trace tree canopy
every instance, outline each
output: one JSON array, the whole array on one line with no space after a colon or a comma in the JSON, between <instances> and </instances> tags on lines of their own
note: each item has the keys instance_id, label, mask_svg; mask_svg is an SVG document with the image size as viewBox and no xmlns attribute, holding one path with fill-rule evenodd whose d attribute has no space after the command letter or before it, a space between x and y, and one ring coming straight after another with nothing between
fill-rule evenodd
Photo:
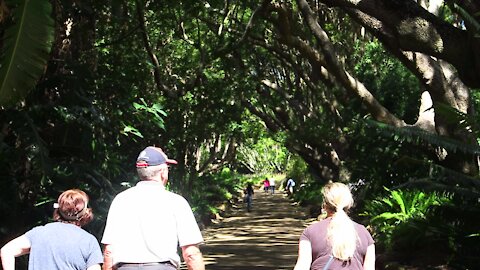
<instances>
[{"instance_id":1,"label":"tree canopy","mask_svg":"<svg viewBox=\"0 0 480 270\"><path fill-rule=\"evenodd\" d=\"M358 192L362 200L369 201L386 194L384 187L448 193L462 214L452 217L446 209L442 215L456 220L461 232L450 243L458 241L468 250L471 237L478 239L478 223L465 221L478 210L479 176L478 118L480 75L480 5L474 1L446 0L349 0L175 1L116 0L110 1L92 1L5 0L0 6L0 65L0 210L7 222L0 226L2 240L43 219L49 204L64 189L75 186L87 189L102 218L113 195L136 182L132 165L138 152L147 145L160 146L180 163L172 174L171 187L203 207L206 200L215 203L229 199L235 185L231 172L264 174L277 172L301 175L291 164L298 164L312 175L298 180L313 190L331 180L361 184ZM408 193L392 193L410 198ZM472 255L479 247L466 252ZM99 221L95 230L102 229Z\"/></svg>"}]
</instances>

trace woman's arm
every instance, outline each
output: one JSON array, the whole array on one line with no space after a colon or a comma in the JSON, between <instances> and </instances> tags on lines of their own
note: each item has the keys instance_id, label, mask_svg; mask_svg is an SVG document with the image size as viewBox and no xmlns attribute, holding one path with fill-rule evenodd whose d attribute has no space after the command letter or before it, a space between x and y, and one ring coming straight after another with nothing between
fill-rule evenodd
<instances>
[{"instance_id":1,"label":"woman's arm","mask_svg":"<svg viewBox=\"0 0 480 270\"><path fill-rule=\"evenodd\" d=\"M24 234L12 240L6 244L1 248L0 253L2 264L4 270L15 270L15 257L23 255L29 253L30 251L31 244L28 238Z\"/></svg>"},{"instance_id":2,"label":"woman's arm","mask_svg":"<svg viewBox=\"0 0 480 270\"><path fill-rule=\"evenodd\" d=\"M364 270L375 270L375 257L376 259L375 250L375 246L374 244L370 244L372 245L368 246L365 256L364 262L363 266Z\"/></svg>"},{"instance_id":3,"label":"woman's arm","mask_svg":"<svg viewBox=\"0 0 480 270\"><path fill-rule=\"evenodd\" d=\"M312 262L312 249L310 241L306 240L301 240L299 243L299 248L298 257L294 270L309 270Z\"/></svg>"}]
</instances>

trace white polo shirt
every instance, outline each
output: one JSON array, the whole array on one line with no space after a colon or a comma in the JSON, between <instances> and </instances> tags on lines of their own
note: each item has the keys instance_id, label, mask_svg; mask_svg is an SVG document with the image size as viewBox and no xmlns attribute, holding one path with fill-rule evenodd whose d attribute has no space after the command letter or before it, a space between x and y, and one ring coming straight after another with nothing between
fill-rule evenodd
<instances>
[{"instance_id":1,"label":"white polo shirt","mask_svg":"<svg viewBox=\"0 0 480 270\"><path fill-rule=\"evenodd\" d=\"M118 194L113 200L109 210L105 229L101 243L111 245L113 256L113 265L120 262L129 263L140 263L169 261L179 268L180 258L177 252L178 246L183 246L202 243L203 238L188 202L181 196L165 190L161 183L153 181L140 181L137 185Z\"/></svg>"}]
</instances>

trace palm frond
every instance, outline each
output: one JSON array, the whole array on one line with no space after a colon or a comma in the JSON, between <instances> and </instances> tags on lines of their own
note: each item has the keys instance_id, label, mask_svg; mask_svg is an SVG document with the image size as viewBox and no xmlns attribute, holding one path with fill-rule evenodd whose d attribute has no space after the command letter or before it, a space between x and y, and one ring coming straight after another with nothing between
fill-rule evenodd
<instances>
[{"instance_id":1,"label":"palm frond","mask_svg":"<svg viewBox=\"0 0 480 270\"><path fill-rule=\"evenodd\" d=\"M461 128L473 133L478 137L480 136L480 129L478 125L478 121L475 117L462 112L446 104L442 103L439 103L434 106L435 112L440 115L450 124L454 124Z\"/></svg>"},{"instance_id":2,"label":"palm frond","mask_svg":"<svg viewBox=\"0 0 480 270\"><path fill-rule=\"evenodd\" d=\"M54 36L54 23L51 16L52 8L49 0L7 0L6 2L11 12L10 14L11 24L6 28L3 40L3 47L1 52L0 73L0 106L8 107L13 105L25 97L30 90L34 87L37 81L44 71L52 45Z\"/></svg>"},{"instance_id":3,"label":"palm frond","mask_svg":"<svg viewBox=\"0 0 480 270\"><path fill-rule=\"evenodd\" d=\"M432 191L437 192L441 192L455 194L467 198L472 199L476 199L480 198L480 193L478 190L467 187L454 186L453 184L440 183L428 178L423 178L421 179L414 179L396 187L397 188L414 188L432 192Z\"/></svg>"},{"instance_id":4,"label":"palm frond","mask_svg":"<svg viewBox=\"0 0 480 270\"><path fill-rule=\"evenodd\" d=\"M480 190L480 177L473 177L456 171L436 164L430 164L430 173L429 178L438 180L437 181L461 187L467 187L473 189Z\"/></svg>"},{"instance_id":5,"label":"palm frond","mask_svg":"<svg viewBox=\"0 0 480 270\"><path fill-rule=\"evenodd\" d=\"M382 123L366 119L368 120L364 120L367 126L376 127L382 135L393 137L394 140L399 141L405 141L411 143L422 144L422 143L443 148L448 151L455 152L461 152L469 154L478 155L480 154L480 146L473 144L469 144L443 136L431 133L414 126L400 127L402 128L395 127Z\"/></svg>"}]
</instances>

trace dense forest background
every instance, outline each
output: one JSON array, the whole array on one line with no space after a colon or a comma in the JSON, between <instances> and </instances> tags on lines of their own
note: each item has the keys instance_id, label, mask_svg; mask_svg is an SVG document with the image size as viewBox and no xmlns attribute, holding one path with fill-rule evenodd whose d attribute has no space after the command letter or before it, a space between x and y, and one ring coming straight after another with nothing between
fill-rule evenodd
<instances>
[{"instance_id":1,"label":"dense forest background","mask_svg":"<svg viewBox=\"0 0 480 270\"><path fill-rule=\"evenodd\" d=\"M36 225L46 222L52 213L52 204L63 189L78 187L88 192L97 218L87 229L98 236L102 233L105 216L113 196L136 182L133 165L137 155L147 145L158 145L179 162L171 175L170 188L184 195L190 202L200 222L205 224L234 198L246 181L259 181L266 176L277 174L296 179L298 188L295 199L317 211L321 202L320 189L329 180L351 183L356 197L356 219L370 225L377 243L378 269L425 268L475 269L479 262L480 213L479 144L480 131L477 112L480 106L480 3L469 0L329 0L197 1L91 0L2 0L0 6L0 168L0 245Z\"/></svg>"}]
</instances>

